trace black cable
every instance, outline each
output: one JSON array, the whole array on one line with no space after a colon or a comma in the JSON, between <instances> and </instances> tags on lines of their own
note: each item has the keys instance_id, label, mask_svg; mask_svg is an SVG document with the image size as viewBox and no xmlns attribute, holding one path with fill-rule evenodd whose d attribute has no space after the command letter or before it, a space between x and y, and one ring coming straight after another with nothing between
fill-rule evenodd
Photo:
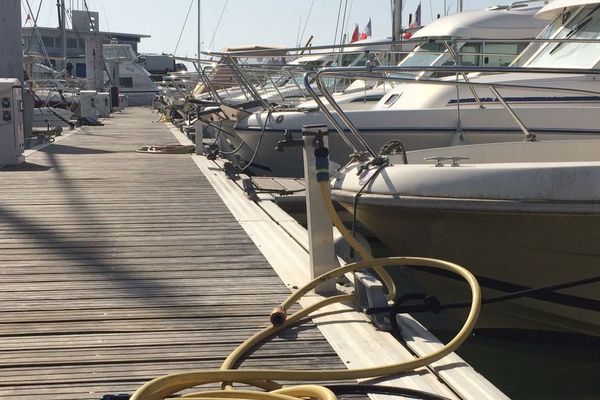
<instances>
[{"instance_id":1,"label":"black cable","mask_svg":"<svg viewBox=\"0 0 600 400\"><path fill-rule=\"evenodd\" d=\"M440 395L419 390L401 387L378 385L350 384L341 384L339 385L325 385L325 387L330 390L336 395L360 394L365 395L370 393L374 394L393 395L416 399L427 400L449 400L448 398Z\"/></svg>"},{"instance_id":2,"label":"black cable","mask_svg":"<svg viewBox=\"0 0 600 400\"><path fill-rule=\"evenodd\" d=\"M251 158L243 168L241 168L241 172L245 171L253 162L257 154L263 139L266 130L266 126L271 115L272 110L269 110L265 119L257 145ZM243 140L242 143L244 143Z\"/></svg>"},{"instance_id":3,"label":"black cable","mask_svg":"<svg viewBox=\"0 0 600 400\"><path fill-rule=\"evenodd\" d=\"M435 296L429 296L425 294L410 294L398 298L391 307L377 307L366 310L366 314L370 315L375 313L392 311L397 314L404 313L433 312L438 314L442 310L464 308L470 306L471 302L461 302L441 304ZM482 305L491 304L544 293L595 283L600 281L600 275L594 277L536 288L532 288L509 293L508 294L482 299ZM414 299L423 299L424 303L420 304L406 305L402 305L403 302ZM596 311L600 311L599 307L578 307Z\"/></svg>"}]
</instances>

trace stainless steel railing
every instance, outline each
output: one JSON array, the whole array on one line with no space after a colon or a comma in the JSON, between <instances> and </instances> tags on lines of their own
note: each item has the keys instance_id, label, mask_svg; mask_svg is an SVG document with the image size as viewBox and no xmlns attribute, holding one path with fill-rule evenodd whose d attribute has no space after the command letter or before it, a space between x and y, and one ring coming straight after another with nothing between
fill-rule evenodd
<instances>
[{"instance_id":1,"label":"stainless steel railing","mask_svg":"<svg viewBox=\"0 0 600 400\"><path fill-rule=\"evenodd\" d=\"M513 73L536 74L595 75L600 75L600 69L558 68L489 67L470 67L462 66L434 67L430 66L424 67L383 67L366 65L366 67L356 68L324 68L312 75L307 73L304 78L305 87L319 107L321 111L347 145L357 154L365 151L374 158L378 156L362 136L359 131L337 102L332 94L323 83L323 77L334 77L350 79L362 79L389 80L410 83L441 85L461 87L466 87L472 90L478 87L491 90L525 135L525 140L534 140L535 136L530 132L522 121L498 91L498 89L511 89L549 92L548 91L566 92L600 96L600 91L557 87L464 81L452 81L429 78L417 80L406 76L397 75L402 73L427 72L450 73L457 76L470 73ZM347 135L342 123L347 127L353 137L365 150L358 149ZM323 96L336 113L337 119L321 99L321 95ZM314 80L319 91L319 95L310 82ZM456 98L457 107L460 107L460 99Z\"/></svg>"}]
</instances>

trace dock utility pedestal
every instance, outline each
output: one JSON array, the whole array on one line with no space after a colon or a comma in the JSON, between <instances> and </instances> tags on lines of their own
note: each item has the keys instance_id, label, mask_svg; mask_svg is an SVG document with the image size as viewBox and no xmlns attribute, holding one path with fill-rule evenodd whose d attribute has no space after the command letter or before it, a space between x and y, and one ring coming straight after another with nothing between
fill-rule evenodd
<instances>
[{"instance_id":1,"label":"dock utility pedestal","mask_svg":"<svg viewBox=\"0 0 600 400\"><path fill-rule=\"evenodd\" d=\"M109 117L111 112L111 106L110 93L106 92L99 92L96 97L97 101L96 103L98 115L103 118Z\"/></svg>"},{"instance_id":2,"label":"dock utility pedestal","mask_svg":"<svg viewBox=\"0 0 600 400\"><path fill-rule=\"evenodd\" d=\"M94 90L81 90L80 93L80 118L89 121L97 121L98 113L96 105L96 100L97 92Z\"/></svg>"},{"instance_id":3,"label":"dock utility pedestal","mask_svg":"<svg viewBox=\"0 0 600 400\"><path fill-rule=\"evenodd\" d=\"M14 164L18 164L24 161L23 153L24 149L23 114L22 87L19 79L8 79L0 78L0 166Z\"/></svg>"}]
</instances>

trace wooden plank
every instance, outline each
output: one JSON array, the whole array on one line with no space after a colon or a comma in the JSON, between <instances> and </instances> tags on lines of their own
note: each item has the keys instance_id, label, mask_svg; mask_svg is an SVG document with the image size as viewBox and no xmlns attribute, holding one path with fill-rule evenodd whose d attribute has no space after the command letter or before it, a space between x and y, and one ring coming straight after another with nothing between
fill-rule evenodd
<instances>
[{"instance_id":1,"label":"wooden plank","mask_svg":"<svg viewBox=\"0 0 600 400\"><path fill-rule=\"evenodd\" d=\"M0 337L0 398L43 399L98 399L105 393L130 392L149 379L162 374L194 368L217 368L228 353L248 336L268 324L268 311L290 293L278 277L188 155L155 155L135 153L135 149L148 144L171 144L174 139L164 124L151 123L152 115L147 109L129 109L106 121L105 127L85 127L54 145L28 155L28 164L0 171ZM344 366L312 322L286 333L256 350L244 365L261 367L340 368Z\"/></svg>"}]
</instances>

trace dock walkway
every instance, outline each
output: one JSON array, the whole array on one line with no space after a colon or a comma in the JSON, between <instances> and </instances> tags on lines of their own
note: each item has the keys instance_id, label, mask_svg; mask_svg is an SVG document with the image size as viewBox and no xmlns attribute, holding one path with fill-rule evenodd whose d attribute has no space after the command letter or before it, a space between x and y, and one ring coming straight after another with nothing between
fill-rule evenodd
<instances>
[{"instance_id":1,"label":"dock walkway","mask_svg":"<svg viewBox=\"0 0 600 400\"><path fill-rule=\"evenodd\" d=\"M25 165L0 170L0 399L98 399L108 393L130 393L150 378L171 372L197 368L217 368L229 352L268 321L268 311L290 293L188 155L139 154L133 151L143 145L175 142L166 125L152 122L149 110L132 108L105 121L105 127L88 127L28 157ZM273 340L255 352L243 366L340 368L344 365L313 324Z\"/></svg>"}]
</instances>

